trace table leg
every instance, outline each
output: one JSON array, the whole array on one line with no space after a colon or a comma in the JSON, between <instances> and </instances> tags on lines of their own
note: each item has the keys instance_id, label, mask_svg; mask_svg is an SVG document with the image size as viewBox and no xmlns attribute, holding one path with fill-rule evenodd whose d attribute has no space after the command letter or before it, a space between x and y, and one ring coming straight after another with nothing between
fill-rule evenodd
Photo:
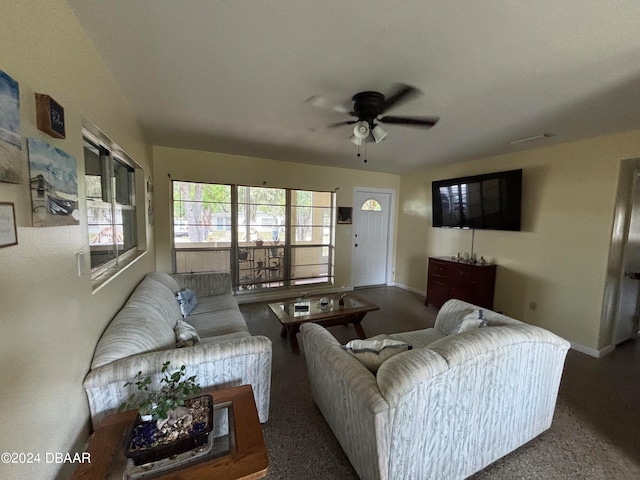
<instances>
[{"instance_id":1,"label":"table leg","mask_svg":"<svg viewBox=\"0 0 640 480\"><path fill-rule=\"evenodd\" d=\"M362 319L364 318L364 315L360 316L353 321L354 328L356 332L360 339L366 339L367 337L365 333L361 324Z\"/></svg>"},{"instance_id":2,"label":"table leg","mask_svg":"<svg viewBox=\"0 0 640 480\"><path fill-rule=\"evenodd\" d=\"M289 335L290 343L292 350L293 354L299 355L300 353L299 345L297 339L297 334L299 331L299 325L296 325L292 326L287 326L287 334Z\"/></svg>"}]
</instances>

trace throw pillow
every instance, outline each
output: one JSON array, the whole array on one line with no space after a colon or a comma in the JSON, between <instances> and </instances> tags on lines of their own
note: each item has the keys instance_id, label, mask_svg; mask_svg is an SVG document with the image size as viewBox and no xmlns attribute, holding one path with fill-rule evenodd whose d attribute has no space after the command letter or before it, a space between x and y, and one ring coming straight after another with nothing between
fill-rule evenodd
<instances>
[{"instance_id":1,"label":"throw pillow","mask_svg":"<svg viewBox=\"0 0 640 480\"><path fill-rule=\"evenodd\" d=\"M487 321L484 317L482 308L478 310L464 316L458 328L455 333L459 333L471 330L477 328L482 328L487 326Z\"/></svg>"},{"instance_id":2,"label":"throw pillow","mask_svg":"<svg viewBox=\"0 0 640 480\"><path fill-rule=\"evenodd\" d=\"M182 320L178 320L175 330L176 342L176 346L179 348L192 346L200 342L200 338L196 330L193 326Z\"/></svg>"},{"instance_id":3,"label":"throw pillow","mask_svg":"<svg viewBox=\"0 0 640 480\"><path fill-rule=\"evenodd\" d=\"M181 314L182 312L183 317L187 317L194 309L197 305L197 300L195 296L194 292L187 288L183 289L175 296L180 306Z\"/></svg>"},{"instance_id":4,"label":"throw pillow","mask_svg":"<svg viewBox=\"0 0 640 480\"><path fill-rule=\"evenodd\" d=\"M381 340L353 340L342 347L346 350L358 360L375 375L384 361L399 353L412 349L412 346L398 340L385 339Z\"/></svg>"}]
</instances>

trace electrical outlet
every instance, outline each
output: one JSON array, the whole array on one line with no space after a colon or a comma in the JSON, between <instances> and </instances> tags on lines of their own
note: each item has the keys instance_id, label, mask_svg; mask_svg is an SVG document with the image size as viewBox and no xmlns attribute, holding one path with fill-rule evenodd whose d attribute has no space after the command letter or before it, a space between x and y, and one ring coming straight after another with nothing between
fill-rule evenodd
<instances>
[{"instance_id":1,"label":"electrical outlet","mask_svg":"<svg viewBox=\"0 0 640 480\"><path fill-rule=\"evenodd\" d=\"M537 309L537 302L533 301L530 301L529 304L529 309L533 311L536 311Z\"/></svg>"}]
</instances>

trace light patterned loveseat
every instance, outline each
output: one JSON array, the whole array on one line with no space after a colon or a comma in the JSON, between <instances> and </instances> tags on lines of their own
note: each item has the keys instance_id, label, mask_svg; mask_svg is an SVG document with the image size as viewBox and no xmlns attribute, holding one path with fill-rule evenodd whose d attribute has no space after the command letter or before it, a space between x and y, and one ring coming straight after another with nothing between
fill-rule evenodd
<instances>
[{"instance_id":1,"label":"light patterned loveseat","mask_svg":"<svg viewBox=\"0 0 640 480\"><path fill-rule=\"evenodd\" d=\"M393 356L381 364L376 376L344 349L330 333L319 325L309 323L301 326L302 338L312 392L315 401L359 476L364 480L383 479L426 479L449 480L466 478L532 439L550 427L555 407L560 380L569 343L548 331L487 310L483 314L489 326L455 334L464 316L480 308L458 300L450 300L440 309L433 329L374 337L400 340L412 344L413 349Z\"/></svg>"},{"instance_id":2,"label":"light patterned loveseat","mask_svg":"<svg viewBox=\"0 0 640 480\"><path fill-rule=\"evenodd\" d=\"M225 273L189 274L169 275L160 271L147 274L105 330L96 347L90 371L83 382L89 402L93 429L106 414L114 413L135 387L123 388L124 383L133 379L139 371L152 376L153 386L158 387L163 362L170 361L170 372L185 364L187 376L197 375L201 387L216 386L221 388L246 384L252 385L260 422L268 421L269 410L272 352L271 340L263 336L252 336L233 296L230 275ZM193 346L177 348L175 328L181 318L195 328L201 341ZM183 319L175 294L185 288L192 290L196 294L197 304L195 310Z\"/></svg>"}]
</instances>

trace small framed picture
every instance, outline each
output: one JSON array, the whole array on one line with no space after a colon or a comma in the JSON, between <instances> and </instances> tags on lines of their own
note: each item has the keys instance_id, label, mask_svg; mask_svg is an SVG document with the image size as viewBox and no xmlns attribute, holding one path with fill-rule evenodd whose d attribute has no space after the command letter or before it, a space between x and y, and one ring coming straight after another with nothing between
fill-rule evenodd
<instances>
[{"instance_id":1,"label":"small framed picture","mask_svg":"<svg viewBox=\"0 0 640 480\"><path fill-rule=\"evenodd\" d=\"M351 224L352 222L352 207L338 207L338 212L337 223L340 224Z\"/></svg>"},{"instance_id":2,"label":"small framed picture","mask_svg":"<svg viewBox=\"0 0 640 480\"><path fill-rule=\"evenodd\" d=\"M0 248L18 244L14 204L7 202L0 202Z\"/></svg>"}]
</instances>

